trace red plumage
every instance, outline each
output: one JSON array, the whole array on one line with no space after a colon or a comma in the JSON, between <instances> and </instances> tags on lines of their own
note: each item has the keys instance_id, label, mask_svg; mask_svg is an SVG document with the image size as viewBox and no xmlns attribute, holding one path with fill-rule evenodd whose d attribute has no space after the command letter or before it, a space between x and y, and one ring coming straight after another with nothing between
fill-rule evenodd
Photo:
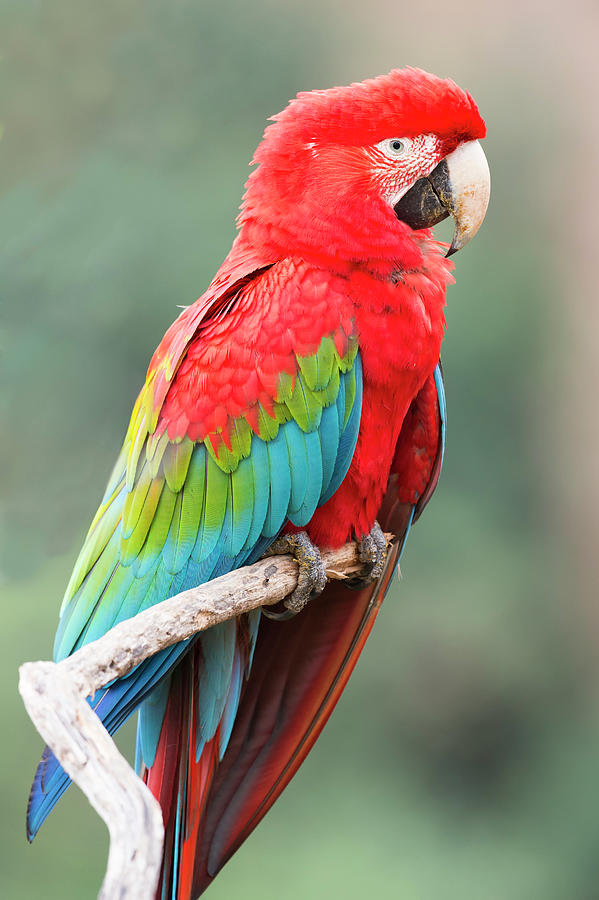
<instances>
[{"instance_id":1,"label":"red plumage","mask_svg":"<svg viewBox=\"0 0 599 900\"><path fill-rule=\"evenodd\" d=\"M145 778L163 806L169 844L165 859L165 880L170 879L178 784L186 778L185 815L177 897L188 898L204 888L266 812L297 769L323 727L348 678L373 623L412 516L418 514L434 488L440 467L440 413L433 373L438 362L445 324L443 310L452 264L428 230L414 231L396 216L380 185L403 191L462 143L484 136L485 126L471 97L454 84L413 68L347 87L299 95L269 126L253 160L259 165L249 178L239 220L240 234L206 294L182 314L167 333L150 366L158 433L201 440L211 434L215 450L230 421L244 415L256 431L259 402L268 413L275 399L278 375L295 371L294 355L314 355L324 334L333 336L340 355L345 352L350 336L357 336L363 372L362 414L355 453L340 489L314 513L306 528L313 543L332 547L367 534L377 518L399 536L380 582L357 593L331 585L294 620L285 624L262 621L250 674L242 695L232 735L222 761L217 760L218 731L197 762L191 745L195 705L185 668L201 665L196 652L183 661L174 679L156 758ZM372 147L387 138L429 135L426 154L409 171L389 165Z\"/></svg>"}]
</instances>

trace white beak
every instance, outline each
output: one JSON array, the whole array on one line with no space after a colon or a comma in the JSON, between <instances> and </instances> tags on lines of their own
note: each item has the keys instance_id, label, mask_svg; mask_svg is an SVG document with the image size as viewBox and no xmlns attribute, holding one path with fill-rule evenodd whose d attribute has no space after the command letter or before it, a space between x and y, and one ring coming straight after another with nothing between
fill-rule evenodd
<instances>
[{"instance_id":1,"label":"white beak","mask_svg":"<svg viewBox=\"0 0 599 900\"><path fill-rule=\"evenodd\" d=\"M490 193L490 172L486 157L478 140L474 140L459 145L445 160L449 177L450 195L446 198L440 198L455 220L455 230L448 256L464 247L478 231L487 211Z\"/></svg>"}]
</instances>

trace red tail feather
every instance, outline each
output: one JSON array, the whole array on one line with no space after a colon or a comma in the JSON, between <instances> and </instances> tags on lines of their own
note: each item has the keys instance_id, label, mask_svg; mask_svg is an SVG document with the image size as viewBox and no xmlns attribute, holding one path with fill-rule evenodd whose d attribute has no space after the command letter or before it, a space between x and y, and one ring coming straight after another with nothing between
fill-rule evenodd
<instances>
[{"instance_id":1,"label":"red tail feather","mask_svg":"<svg viewBox=\"0 0 599 900\"><path fill-rule=\"evenodd\" d=\"M358 592L352 591L338 583L330 583L321 598L311 603L297 619L284 623L265 620L261 624L250 680L241 701L230 743L212 784L204 812L205 821L194 873L193 896L199 895L264 816L301 765L319 735L343 690L372 627L397 560L396 550L391 553L384 578L378 583Z\"/></svg>"},{"instance_id":2,"label":"red tail feather","mask_svg":"<svg viewBox=\"0 0 599 900\"><path fill-rule=\"evenodd\" d=\"M341 694L372 627L398 558L395 547L388 561L385 575L379 583L356 592L338 583L330 583L320 599L312 602L297 618L287 623L262 619L251 674L243 693L231 738L222 761L218 764L218 734L206 745L198 762L195 757L196 686L198 682L199 648L182 661L173 675L166 712L153 767L144 773L144 779L161 804L165 823L165 855L158 898L166 886L169 897L175 884L177 899L188 900L199 895L267 812L298 769L315 742Z\"/></svg>"},{"instance_id":3,"label":"red tail feather","mask_svg":"<svg viewBox=\"0 0 599 900\"><path fill-rule=\"evenodd\" d=\"M197 686L199 681L200 649L198 644L182 661L173 673L169 695L154 764L143 772L144 780L161 805L165 829L165 845L163 865L157 895L171 897L176 886L175 896L184 900L191 898L195 860L205 804L217 764L218 733L205 746L200 758L196 761Z\"/></svg>"}]
</instances>

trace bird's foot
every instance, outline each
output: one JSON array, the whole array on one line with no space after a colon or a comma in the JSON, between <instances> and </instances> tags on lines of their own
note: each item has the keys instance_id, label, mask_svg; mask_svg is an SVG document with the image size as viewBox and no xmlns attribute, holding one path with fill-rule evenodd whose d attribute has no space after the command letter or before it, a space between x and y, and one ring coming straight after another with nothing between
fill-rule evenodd
<instances>
[{"instance_id":1,"label":"bird's foot","mask_svg":"<svg viewBox=\"0 0 599 900\"><path fill-rule=\"evenodd\" d=\"M382 575L387 557L387 540L378 522L376 520L369 533L362 538L358 543L359 558L364 565L364 572L350 580L348 586L356 589L360 589L373 582L378 580Z\"/></svg>"},{"instance_id":2,"label":"bird's foot","mask_svg":"<svg viewBox=\"0 0 599 900\"><path fill-rule=\"evenodd\" d=\"M318 547L311 542L306 532L302 532L285 534L276 539L265 555L279 555L288 554L293 556L297 561L299 570L298 583L295 589L283 602L284 609L280 612L268 607L262 607L262 611L267 617L277 620L285 620L293 617L305 607L309 600L321 593L325 586L327 580L325 570Z\"/></svg>"}]
</instances>

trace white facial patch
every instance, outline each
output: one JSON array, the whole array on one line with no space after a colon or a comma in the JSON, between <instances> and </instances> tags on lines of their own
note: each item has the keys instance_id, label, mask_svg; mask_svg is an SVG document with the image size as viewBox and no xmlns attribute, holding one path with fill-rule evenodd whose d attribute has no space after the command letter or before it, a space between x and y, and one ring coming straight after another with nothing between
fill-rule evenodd
<instances>
[{"instance_id":1,"label":"white facial patch","mask_svg":"<svg viewBox=\"0 0 599 900\"><path fill-rule=\"evenodd\" d=\"M374 164L373 171L375 183L379 183L382 198L392 207L402 198L417 180L430 174L440 160L440 140L435 134L425 134L410 138L390 138L380 142L368 151ZM403 149L396 148L396 144L401 144Z\"/></svg>"}]
</instances>

